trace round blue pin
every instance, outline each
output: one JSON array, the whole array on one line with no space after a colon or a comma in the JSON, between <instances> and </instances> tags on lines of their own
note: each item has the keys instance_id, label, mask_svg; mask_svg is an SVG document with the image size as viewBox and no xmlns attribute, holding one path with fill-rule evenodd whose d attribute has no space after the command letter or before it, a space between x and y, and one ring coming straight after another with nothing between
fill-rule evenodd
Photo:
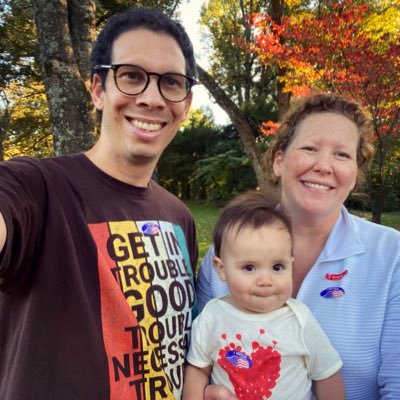
<instances>
[{"instance_id":1,"label":"round blue pin","mask_svg":"<svg viewBox=\"0 0 400 400\"><path fill-rule=\"evenodd\" d=\"M326 298L335 298L343 296L345 293L344 289L340 287L329 287L320 292L320 296Z\"/></svg>"},{"instance_id":2,"label":"round blue pin","mask_svg":"<svg viewBox=\"0 0 400 400\"><path fill-rule=\"evenodd\" d=\"M247 369L252 367L252 362L251 358L247 355L241 352L233 350L231 350L226 353L225 358L233 365L239 368L245 368Z\"/></svg>"},{"instance_id":3,"label":"round blue pin","mask_svg":"<svg viewBox=\"0 0 400 400\"><path fill-rule=\"evenodd\" d=\"M158 234L160 230L160 226L153 222L148 222L142 226L142 232L147 235L153 235L153 236Z\"/></svg>"}]
</instances>

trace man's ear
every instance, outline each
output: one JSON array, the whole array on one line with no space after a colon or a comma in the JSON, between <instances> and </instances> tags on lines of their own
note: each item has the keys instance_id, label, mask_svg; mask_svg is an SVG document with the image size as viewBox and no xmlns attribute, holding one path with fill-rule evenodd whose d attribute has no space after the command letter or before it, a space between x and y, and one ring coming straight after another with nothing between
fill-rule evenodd
<instances>
[{"instance_id":1,"label":"man's ear","mask_svg":"<svg viewBox=\"0 0 400 400\"><path fill-rule=\"evenodd\" d=\"M215 268L218 275L221 280L226 281L224 266L222 259L216 256L214 256L213 259L213 263Z\"/></svg>"},{"instance_id":2,"label":"man's ear","mask_svg":"<svg viewBox=\"0 0 400 400\"><path fill-rule=\"evenodd\" d=\"M97 110L101 111L103 110L104 102L104 89L101 78L98 74L94 74L93 79L91 86L91 95L93 103L95 106Z\"/></svg>"},{"instance_id":3,"label":"man's ear","mask_svg":"<svg viewBox=\"0 0 400 400\"><path fill-rule=\"evenodd\" d=\"M185 101L185 109L180 122L182 123L183 122L187 119L188 114L192 103L193 95L192 91L190 91L188 96Z\"/></svg>"}]
</instances>

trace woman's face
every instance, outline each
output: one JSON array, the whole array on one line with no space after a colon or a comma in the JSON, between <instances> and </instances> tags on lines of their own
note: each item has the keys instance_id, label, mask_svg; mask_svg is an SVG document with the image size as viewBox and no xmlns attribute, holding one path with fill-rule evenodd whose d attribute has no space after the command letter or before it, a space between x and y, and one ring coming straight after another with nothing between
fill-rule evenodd
<instances>
[{"instance_id":1,"label":"woman's face","mask_svg":"<svg viewBox=\"0 0 400 400\"><path fill-rule=\"evenodd\" d=\"M357 162L357 149L359 141L359 135L357 127L352 121L343 115L328 112L315 114L306 117L297 127L292 141L284 152L278 151L275 157L273 166L274 172L281 180L282 193L281 203L291 216L316 217L337 219L343 203L356 183L358 169Z\"/></svg>"}]
</instances>

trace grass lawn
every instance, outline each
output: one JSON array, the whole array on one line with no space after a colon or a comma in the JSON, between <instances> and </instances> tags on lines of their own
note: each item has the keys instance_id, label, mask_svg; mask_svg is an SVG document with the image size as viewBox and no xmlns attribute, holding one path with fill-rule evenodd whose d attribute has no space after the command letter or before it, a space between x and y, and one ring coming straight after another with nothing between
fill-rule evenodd
<instances>
[{"instance_id":1,"label":"grass lawn","mask_svg":"<svg viewBox=\"0 0 400 400\"><path fill-rule=\"evenodd\" d=\"M192 203L189 203L188 206L192 213L196 222L197 236L199 248L199 265L202 258L211 244L212 231L217 217L220 209L212 206Z\"/></svg>"},{"instance_id":2,"label":"grass lawn","mask_svg":"<svg viewBox=\"0 0 400 400\"><path fill-rule=\"evenodd\" d=\"M195 203L189 203L188 205L196 221L198 243L199 245L199 263L210 245L211 241L212 231L217 217L220 210L219 208ZM386 213L382 215L382 224L400 230L400 211L396 212ZM351 211L353 213L369 220L371 220L371 215L369 212Z\"/></svg>"},{"instance_id":3,"label":"grass lawn","mask_svg":"<svg viewBox=\"0 0 400 400\"><path fill-rule=\"evenodd\" d=\"M400 211L395 211L397 212L390 212L382 214L382 218L381 223L383 225L392 227L398 230L400 230ZM371 220L371 213L369 212L365 212L352 210L351 212L356 215L360 216L369 220Z\"/></svg>"}]
</instances>

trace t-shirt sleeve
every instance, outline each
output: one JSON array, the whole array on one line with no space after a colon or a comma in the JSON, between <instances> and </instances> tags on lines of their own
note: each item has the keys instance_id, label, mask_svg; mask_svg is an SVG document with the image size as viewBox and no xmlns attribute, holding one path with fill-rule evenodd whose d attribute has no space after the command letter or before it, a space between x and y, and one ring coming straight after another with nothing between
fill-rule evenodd
<instances>
[{"instance_id":1,"label":"t-shirt sleeve","mask_svg":"<svg viewBox=\"0 0 400 400\"><path fill-rule=\"evenodd\" d=\"M188 353L186 358L188 363L197 367L202 368L212 365L211 354L211 339L210 334L212 334L212 330L209 325L207 330L207 320L208 315L207 309L205 309L199 316L194 319L191 330L191 341Z\"/></svg>"},{"instance_id":2,"label":"t-shirt sleeve","mask_svg":"<svg viewBox=\"0 0 400 400\"><path fill-rule=\"evenodd\" d=\"M0 209L4 218L7 230L7 236L5 245L0 255L0 291L14 291L12 285L23 286L31 274L32 262L36 245L41 234L46 205L46 192L43 178L37 168L23 157L22 159L0 163Z\"/></svg>"},{"instance_id":3,"label":"t-shirt sleeve","mask_svg":"<svg viewBox=\"0 0 400 400\"><path fill-rule=\"evenodd\" d=\"M187 236L188 244L188 249L190 254L190 258L192 270L193 274L195 275L197 263L198 261L198 249L196 231L196 227L195 222L191 214L190 213L189 220Z\"/></svg>"},{"instance_id":4,"label":"t-shirt sleeve","mask_svg":"<svg viewBox=\"0 0 400 400\"><path fill-rule=\"evenodd\" d=\"M306 362L309 372L311 380L320 380L328 378L340 370L343 364L339 354L331 344L329 339L324 331L310 311L309 310L305 321L304 334L304 340L309 352L309 356L306 358Z\"/></svg>"}]
</instances>

